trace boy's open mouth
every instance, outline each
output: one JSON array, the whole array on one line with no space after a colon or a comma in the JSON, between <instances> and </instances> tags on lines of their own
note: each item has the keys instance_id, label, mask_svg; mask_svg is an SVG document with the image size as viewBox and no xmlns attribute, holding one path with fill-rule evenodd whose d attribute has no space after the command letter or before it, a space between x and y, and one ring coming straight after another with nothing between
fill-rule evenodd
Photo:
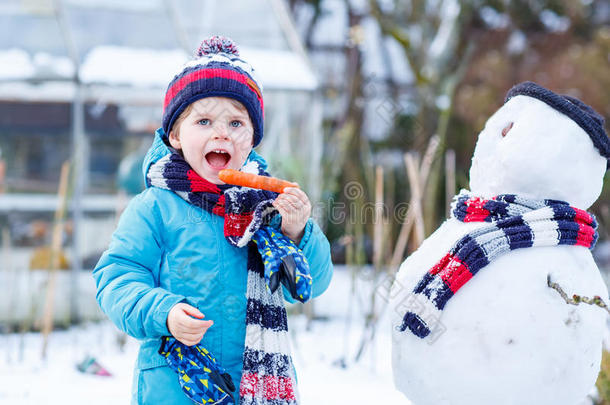
<instances>
[{"instance_id":1,"label":"boy's open mouth","mask_svg":"<svg viewBox=\"0 0 610 405\"><path fill-rule=\"evenodd\" d=\"M214 169L221 170L226 168L232 156L226 150L220 149L216 149L209 152L204 156L209 165Z\"/></svg>"}]
</instances>

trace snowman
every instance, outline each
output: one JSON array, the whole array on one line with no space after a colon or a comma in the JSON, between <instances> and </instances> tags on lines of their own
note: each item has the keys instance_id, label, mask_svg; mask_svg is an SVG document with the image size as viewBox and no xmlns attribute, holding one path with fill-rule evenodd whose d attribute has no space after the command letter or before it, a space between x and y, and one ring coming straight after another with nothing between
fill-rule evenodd
<instances>
[{"instance_id":1,"label":"snowman","mask_svg":"<svg viewBox=\"0 0 610 405\"><path fill-rule=\"evenodd\" d=\"M394 381L398 389L416 405L562 404L574 405L582 401L594 386L600 365L607 312L598 306L569 304L553 285L558 286L569 298L574 294L590 297L598 296L607 303L608 291L590 252L597 239L596 219L586 211L600 195L610 153L610 145L601 116L578 99L556 94L532 82L515 85L508 93L505 104L488 120L477 142L470 171L470 191L463 190L454 198L451 216L400 267L391 294Z\"/></svg>"}]
</instances>

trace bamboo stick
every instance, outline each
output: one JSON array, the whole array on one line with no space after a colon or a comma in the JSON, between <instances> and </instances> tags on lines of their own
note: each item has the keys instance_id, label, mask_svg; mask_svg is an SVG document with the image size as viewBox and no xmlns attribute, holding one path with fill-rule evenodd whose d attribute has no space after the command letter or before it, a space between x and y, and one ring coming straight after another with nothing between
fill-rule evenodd
<instances>
[{"instance_id":1,"label":"bamboo stick","mask_svg":"<svg viewBox=\"0 0 610 405\"><path fill-rule=\"evenodd\" d=\"M412 203L415 220L415 243L418 247L423 241L425 233L424 229L422 205L422 188L420 184L419 171L417 160L417 157L410 153L406 153L404 157L410 187L412 195Z\"/></svg>"},{"instance_id":2,"label":"bamboo stick","mask_svg":"<svg viewBox=\"0 0 610 405\"><path fill-rule=\"evenodd\" d=\"M2 227L2 245L3 267L0 271L4 271L6 275L6 279L8 287L11 291L6 294L8 301L7 303L8 309L6 322L8 326L7 333L12 333L14 319L11 319L11 314L15 314L15 303L17 287L12 265L11 252L11 244L10 235L8 227ZM11 364L11 352L10 347L7 347L7 362Z\"/></svg>"},{"instance_id":3,"label":"bamboo stick","mask_svg":"<svg viewBox=\"0 0 610 405\"><path fill-rule=\"evenodd\" d=\"M48 336L52 330L53 324L54 307L56 284L56 274L59 267L59 262L62 240L63 223L66 209L66 200L68 188L69 173L70 163L67 161L62 164L58 192L58 205L55 214L53 231L51 245L51 266L49 270L49 277L43 317L42 330L43 337L42 358L46 358L48 343Z\"/></svg>"},{"instance_id":4,"label":"bamboo stick","mask_svg":"<svg viewBox=\"0 0 610 405\"><path fill-rule=\"evenodd\" d=\"M451 204L453 197L456 193L456 159L455 150L450 149L445 152L445 176L446 208L446 212L449 214Z\"/></svg>"},{"instance_id":5,"label":"bamboo stick","mask_svg":"<svg viewBox=\"0 0 610 405\"><path fill-rule=\"evenodd\" d=\"M376 270L380 270L383 258L383 206L384 202L383 195L384 190L383 177L383 167L378 165L376 168L375 193L375 215L373 247L373 263Z\"/></svg>"},{"instance_id":6,"label":"bamboo stick","mask_svg":"<svg viewBox=\"0 0 610 405\"><path fill-rule=\"evenodd\" d=\"M389 271L396 271L403 259L403 256L407 245L410 232L415 221L415 214L413 200L413 196L411 196L410 204L399 234L390 263ZM440 138L435 135L430 140L423 158L419 171L420 183L423 189L422 194L426 187L430 171L435 155L440 143Z\"/></svg>"},{"instance_id":7,"label":"bamboo stick","mask_svg":"<svg viewBox=\"0 0 610 405\"><path fill-rule=\"evenodd\" d=\"M0 194L3 194L5 191L5 185L6 169L6 165L4 161L0 155Z\"/></svg>"}]
</instances>

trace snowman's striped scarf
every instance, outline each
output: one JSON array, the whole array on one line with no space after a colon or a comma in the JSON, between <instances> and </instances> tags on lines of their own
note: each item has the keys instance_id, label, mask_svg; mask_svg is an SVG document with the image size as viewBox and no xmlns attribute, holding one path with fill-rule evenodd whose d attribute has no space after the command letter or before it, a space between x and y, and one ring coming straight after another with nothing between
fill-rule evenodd
<instances>
[{"instance_id":1,"label":"snowman's striped scarf","mask_svg":"<svg viewBox=\"0 0 610 405\"><path fill-rule=\"evenodd\" d=\"M404 331L409 330L418 337L424 338L430 334L433 323L438 321L447 303L463 285L494 259L505 253L515 249L540 246L575 245L592 249L597 240L597 223L593 215L583 210L572 207L566 202L555 200L533 200L509 194L499 195L490 200L472 196L467 190L463 190L454 199L452 206L452 217L463 222L486 222L490 224L474 231L461 238L440 261L427 272L415 287L406 304L406 312L399 330Z\"/></svg>"}]
</instances>

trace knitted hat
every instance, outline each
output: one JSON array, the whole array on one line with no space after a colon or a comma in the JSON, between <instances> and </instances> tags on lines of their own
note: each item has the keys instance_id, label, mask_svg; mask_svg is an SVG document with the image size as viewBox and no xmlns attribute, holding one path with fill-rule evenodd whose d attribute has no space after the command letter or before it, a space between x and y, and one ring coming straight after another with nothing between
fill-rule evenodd
<instances>
[{"instance_id":1,"label":"knitted hat","mask_svg":"<svg viewBox=\"0 0 610 405\"><path fill-rule=\"evenodd\" d=\"M263 107L262 89L255 79L254 70L248 63L241 59L236 45L231 39L219 36L212 36L202 42L193 59L184 66L181 72L176 75L169 84L165 97L162 126L167 138L174 123L180 114L189 104L206 97L225 97L235 99L245 106L247 110L254 129L254 147L259 144L263 136Z\"/></svg>"},{"instance_id":2,"label":"knitted hat","mask_svg":"<svg viewBox=\"0 0 610 405\"><path fill-rule=\"evenodd\" d=\"M533 82L523 82L512 87L506 95L505 102L518 95L523 95L535 98L546 103L546 104L567 116L580 126L589 136L598 150L600 154L608 160L608 166L610 169L610 141L604 129L604 118L592 108L578 99L567 95L559 95Z\"/></svg>"}]
</instances>

